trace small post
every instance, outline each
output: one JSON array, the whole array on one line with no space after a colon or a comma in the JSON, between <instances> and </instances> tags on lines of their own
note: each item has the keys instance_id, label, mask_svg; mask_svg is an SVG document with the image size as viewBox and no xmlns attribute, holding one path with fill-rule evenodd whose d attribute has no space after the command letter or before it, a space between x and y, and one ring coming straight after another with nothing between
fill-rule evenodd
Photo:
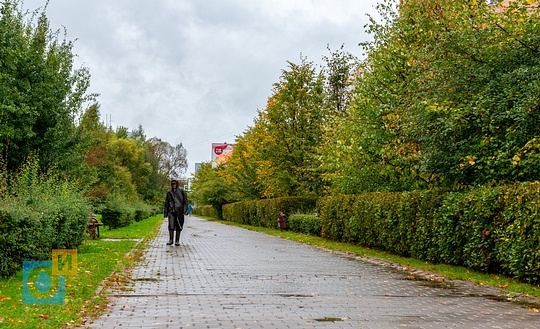
<instances>
[{"instance_id":1,"label":"small post","mask_svg":"<svg viewBox=\"0 0 540 329\"><path fill-rule=\"evenodd\" d=\"M280 213L277 220L278 222L278 228L281 230L285 230L286 228L286 215L282 212L280 212Z\"/></svg>"}]
</instances>

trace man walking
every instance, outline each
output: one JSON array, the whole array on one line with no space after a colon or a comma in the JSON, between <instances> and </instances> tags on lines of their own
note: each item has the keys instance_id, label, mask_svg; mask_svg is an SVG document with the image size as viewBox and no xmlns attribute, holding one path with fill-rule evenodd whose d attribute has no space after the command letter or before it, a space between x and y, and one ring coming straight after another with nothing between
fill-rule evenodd
<instances>
[{"instance_id":1,"label":"man walking","mask_svg":"<svg viewBox=\"0 0 540 329\"><path fill-rule=\"evenodd\" d=\"M168 241L167 245L173 245L173 236L175 241L175 245L179 247L180 234L183 228L184 222L184 213L188 203L186 192L181 188L178 187L178 181L174 179L171 182L171 189L167 192L164 207L164 217L168 218L169 241ZM176 236L174 236L174 232L176 232Z\"/></svg>"}]
</instances>

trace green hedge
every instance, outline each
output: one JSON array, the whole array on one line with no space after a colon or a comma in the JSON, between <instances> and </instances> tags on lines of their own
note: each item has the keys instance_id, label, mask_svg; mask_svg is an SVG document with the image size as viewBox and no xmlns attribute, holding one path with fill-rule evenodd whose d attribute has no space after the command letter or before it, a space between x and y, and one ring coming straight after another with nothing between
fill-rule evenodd
<instances>
[{"instance_id":1,"label":"green hedge","mask_svg":"<svg viewBox=\"0 0 540 329\"><path fill-rule=\"evenodd\" d=\"M534 182L494 188L482 187L462 192L447 192L434 190L399 193L368 193L360 195L346 195L329 197L318 200L318 209L321 222L321 236L338 241L348 242L391 252L398 255L439 263L463 266L490 273L502 273L530 283L539 283L540 276L540 183Z\"/></svg>"},{"instance_id":2,"label":"green hedge","mask_svg":"<svg viewBox=\"0 0 540 329\"><path fill-rule=\"evenodd\" d=\"M315 213L316 205L316 198L304 197L284 197L282 198L270 199L251 201L246 201L229 204L223 206L223 214L224 220L257 226L273 228L277 228L277 219L281 211L288 216L298 213Z\"/></svg>"},{"instance_id":3,"label":"green hedge","mask_svg":"<svg viewBox=\"0 0 540 329\"><path fill-rule=\"evenodd\" d=\"M157 208L148 205L142 202L136 201L129 201L119 198L108 200L100 211L102 216L102 223L112 229L128 226L135 221L140 221L154 215L158 212Z\"/></svg>"},{"instance_id":4,"label":"green hedge","mask_svg":"<svg viewBox=\"0 0 540 329\"><path fill-rule=\"evenodd\" d=\"M380 192L357 195L343 195L330 197L319 200L318 207L321 220L321 236L337 241L341 241L389 251L407 257L424 258L429 257L433 240L432 221L434 213L440 204L441 198L440 193L432 192L386 193Z\"/></svg>"},{"instance_id":5,"label":"green hedge","mask_svg":"<svg viewBox=\"0 0 540 329\"><path fill-rule=\"evenodd\" d=\"M538 284L540 279L540 182L534 182L510 186L502 190L502 194L499 200L499 213L495 220L493 232L492 236L495 241L495 246L499 261L505 272L513 275L518 278Z\"/></svg>"},{"instance_id":6,"label":"green hedge","mask_svg":"<svg viewBox=\"0 0 540 329\"><path fill-rule=\"evenodd\" d=\"M500 188L479 188L463 193L448 193L445 198L437 216L433 224L438 244L434 251L434 260L445 264L460 265L486 272L501 272L499 256L496 252L494 236L494 232L497 219L500 215L502 193Z\"/></svg>"},{"instance_id":7,"label":"green hedge","mask_svg":"<svg viewBox=\"0 0 540 329\"><path fill-rule=\"evenodd\" d=\"M78 247L85 239L90 206L77 190L76 186L65 183L51 181L41 184L30 184L27 190L16 195L6 192L0 200L0 276L10 276L22 267L22 260L41 260L50 259L52 249L73 249Z\"/></svg>"},{"instance_id":8,"label":"green hedge","mask_svg":"<svg viewBox=\"0 0 540 329\"><path fill-rule=\"evenodd\" d=\"M315 214L293 214L287 217L287 229L294 232L307 234L315 236L321 236L321 221L319 217Z\"/></svg>"},{"instance_id":9,"label":"green hedge","mask_svg":"<svg viewBox=\"0 0 540 329\"><path fill-rule=\"evenodd\" d=\"M205 205L207 206L199 206L195 208L193 208L192 212L194 215L198 215L207 217L218 218L218 215L213 206L209 205Z\"/></svg>"}]
</instances>

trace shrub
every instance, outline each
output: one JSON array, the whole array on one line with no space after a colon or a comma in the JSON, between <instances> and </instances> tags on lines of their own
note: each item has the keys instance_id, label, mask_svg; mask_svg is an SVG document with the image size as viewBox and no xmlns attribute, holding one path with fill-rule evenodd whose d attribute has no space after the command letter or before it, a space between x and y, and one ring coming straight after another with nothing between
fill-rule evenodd
<instances>
[{"instance_id":1,"label":"shrub","mask_svg":"<svg viewBox=\"0 0 540 329\"><path fill-rule=\"evenodd\" d=\"M536 284L540 283L540 182L531 182L499 187L477 187L467 191L449 192L434 190L397 193L369 193L357 195L334 196L320 199L318 205L322 236L333 240L349 242L388 251L395 254L433 262L463 266L490 273L500 273L512 276L520 280ZM296 228L297 223L291 222L292 226Z\"/></svg>"},{"instance_id":2,"label":"shrub","mask_svg":"<svg viewBox=\"0 0 540 329\"><path fill-rule=\"evenodd\" d=\"M157 213L157 209L150 206L141 201L135 201L127 200L121 197L113 196L106 201L104 206L101 210L102 219L102 223L112 229L128 226L135 221L139 221L147 218Z\"/></svg>"},{"instance_id":3,"label":"shrub","mask_svg":"<svg viewBox=\"0 0 540 329\"><path fill-rule=\"evenodd\" d=\"M141 201L137 201L132 204L132 205L135 209L134 216L134 220L137 222L148 218L153 216L157 214L157 207L154 207L145 203Z\"/></svg>"},{"instance_id":4,"label":"shrub","mask_svg":"<svg viewBox=\"0 0 540 329\"><path fill-rule=\"evenodd\" d=\"M315 236L321 236L321 222L319 218L316 214L291 214L287 219L287 228L294 232L307 234Z\"/></svg>"},{"instance_id":5,"label":"shrub","mask_svg":"<svg viewBox=\"0 0 540 329\"><path fill-rule=\"evenodd\" d=\"M400 254L409 257L413 257L419 259L435 261L438 254L435 247L437 245L436 226L435 220L440 217L439 211L447 192L436 190L429 190L427 191L419 191L400 193L399 216L399 225L403 239L400 245Z\"/></svg>"},{"instance_id":6,"label":"shrub","mask_svg":"<svg viewBox=\"0 0 540 329\"><path fill-rule=\"evenodd\" d=\"M332 240L339 241L343 241L344 222L348 221L352 218L352 214L350 204L354 202L355 196L351 195L343 195L339 196L334 196L321 199L318 201L317 206L321 221L321 236Z\"/></svg>"},{"instance_id":7,"label":"shrub","mask_svg":"<svg viewBox=\"0 0 540 329\"><path fill-rule=\"evenodd\" d=\"M288 216L295 213L315 213L316 205L316 199L308 197L284 197L282 198L238 202L229 204L223 206L223 219L250 225L277 228L277 219L281 211Z\"/></svg>"},{"instance_id":8,"label":"shrub","mask_svg":"<svg viewBox=\"0 0 540 329\"><path fill-rule=\"evenodd\" d=\"M540 283L540 182L522 183L505 187L502 191L500 214L496 219L496 225L493 235L495 242L498 259L505 273L507 273L521 280L536 284Z\"/></svg>"},{"instance_id":9,"label":"shrub","mask_svg":"<svg viewBox=\"0 0 540 329\"><path fill-rule=\"evenodd\" d=\"M120 201L107 201L101 213L102 217L102 223L112 229L129 226L134 219L134 210L124 203Z\"/></svg>"},{"instance_id":10,"label":"shrub","mask_svg":"<svg viewBox=\"0 0 540 329\"><path fill-rule=\"evenodd\" d=\"M193 209L193 214L195 215L199 215L207 217L218 218L218 215L213 206L209 205L205 205L207 206L199 206Z\"/></svg>"},{"instance_id":11,"label":"shrub","mask_svg":"<svg viewBox=\"0 0 540 329\"><path fill-rule=\"evenodd\" d=\"M228 204L223 207L223 215L224 219L230 221L255 226L261 226L261 218L258 217L258 202L261 200L252 200L250 201L245 201ZM277 214L276 217L277 220Z\"/></svg>"},{"instance_id":12,"label":"shrub","mask_svg":"<svg viewBox=\"0 0 540 329\"><path fill-rule=\"evenodd\" d=\"M436 191L418 191L403 193L377 192L355 195L345 195L321 199L318 204L322 226L322 236L330 239L362 245L388 251L406 257L411 256L426 260L434 249L435 234L433 222L444 194Z\"/></svg>"},{"instance_id":13,"label":"shrub","mask_svg":"<svg viewBox=\"0 0 540 329\"><path fill-rule=\"evenodd\" d=\"M435 216L433 226L435 233L436 244L431 260L453 265L460 265L486 272L498 272L499 268L493 236L495 220L500 210L500 199L501 193L500 189L483 187L464 192L453 192L446 195L439 210L439 216Z\"/></svg>"},{"instance_id":14,"label":"shrub","mask_svg":"<svg viewBox=\"0 0 540 329\"><path fill-rule=\"evenodd\" d=\"M51 249L68 249L77 248L83 241L86 235L86 227L90 210L90 206L82 195L78 184L61 179L57 176L45 174L38 177L37 160L29 160L19 171L17 175L10 178L9 188L3 189L0 201L0 275L9 276L22 267L22 260L41 260L51 258ZM4 172L3 177L8 177Z\"/></svg>"}]
</instances>

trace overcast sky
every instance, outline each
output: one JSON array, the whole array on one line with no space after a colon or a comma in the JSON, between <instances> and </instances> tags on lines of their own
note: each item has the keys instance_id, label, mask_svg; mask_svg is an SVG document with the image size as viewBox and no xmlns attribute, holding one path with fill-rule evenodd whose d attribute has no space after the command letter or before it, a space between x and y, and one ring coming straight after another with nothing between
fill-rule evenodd
<instances>
[{"instance_id":1,"label":"overcast sky","mask_svg":"<svg viewBox=\"0 0 540 329\"><path fill-rule=\"evenodd\" d=\"M174 145L182 143L188 152L188 178L194 172L194 163L211 161L211 144L223 142L234 143L235 137L242 134L253 122L258 110L264 109L274 83L278 82L282 70L287 69L287 61L300 63L300 54L319 64L323 55L328 55L327 44L335 52L343 43L345 50L360 58L364 55L358 44L371 38L363 31L369 14L375 15L376 0L50 0L47 11L51 29L55 30L66 27L68 40L75 40L74 53L78 55L76 66L88 67L91 74L90 92L98 94L102 121L107 121L114 128L122 125L133 131L141 124L148 138L157 137ZM24 0L24 8L32 10L44 6L46 0Z\"/></svg>"}]
</instances>

